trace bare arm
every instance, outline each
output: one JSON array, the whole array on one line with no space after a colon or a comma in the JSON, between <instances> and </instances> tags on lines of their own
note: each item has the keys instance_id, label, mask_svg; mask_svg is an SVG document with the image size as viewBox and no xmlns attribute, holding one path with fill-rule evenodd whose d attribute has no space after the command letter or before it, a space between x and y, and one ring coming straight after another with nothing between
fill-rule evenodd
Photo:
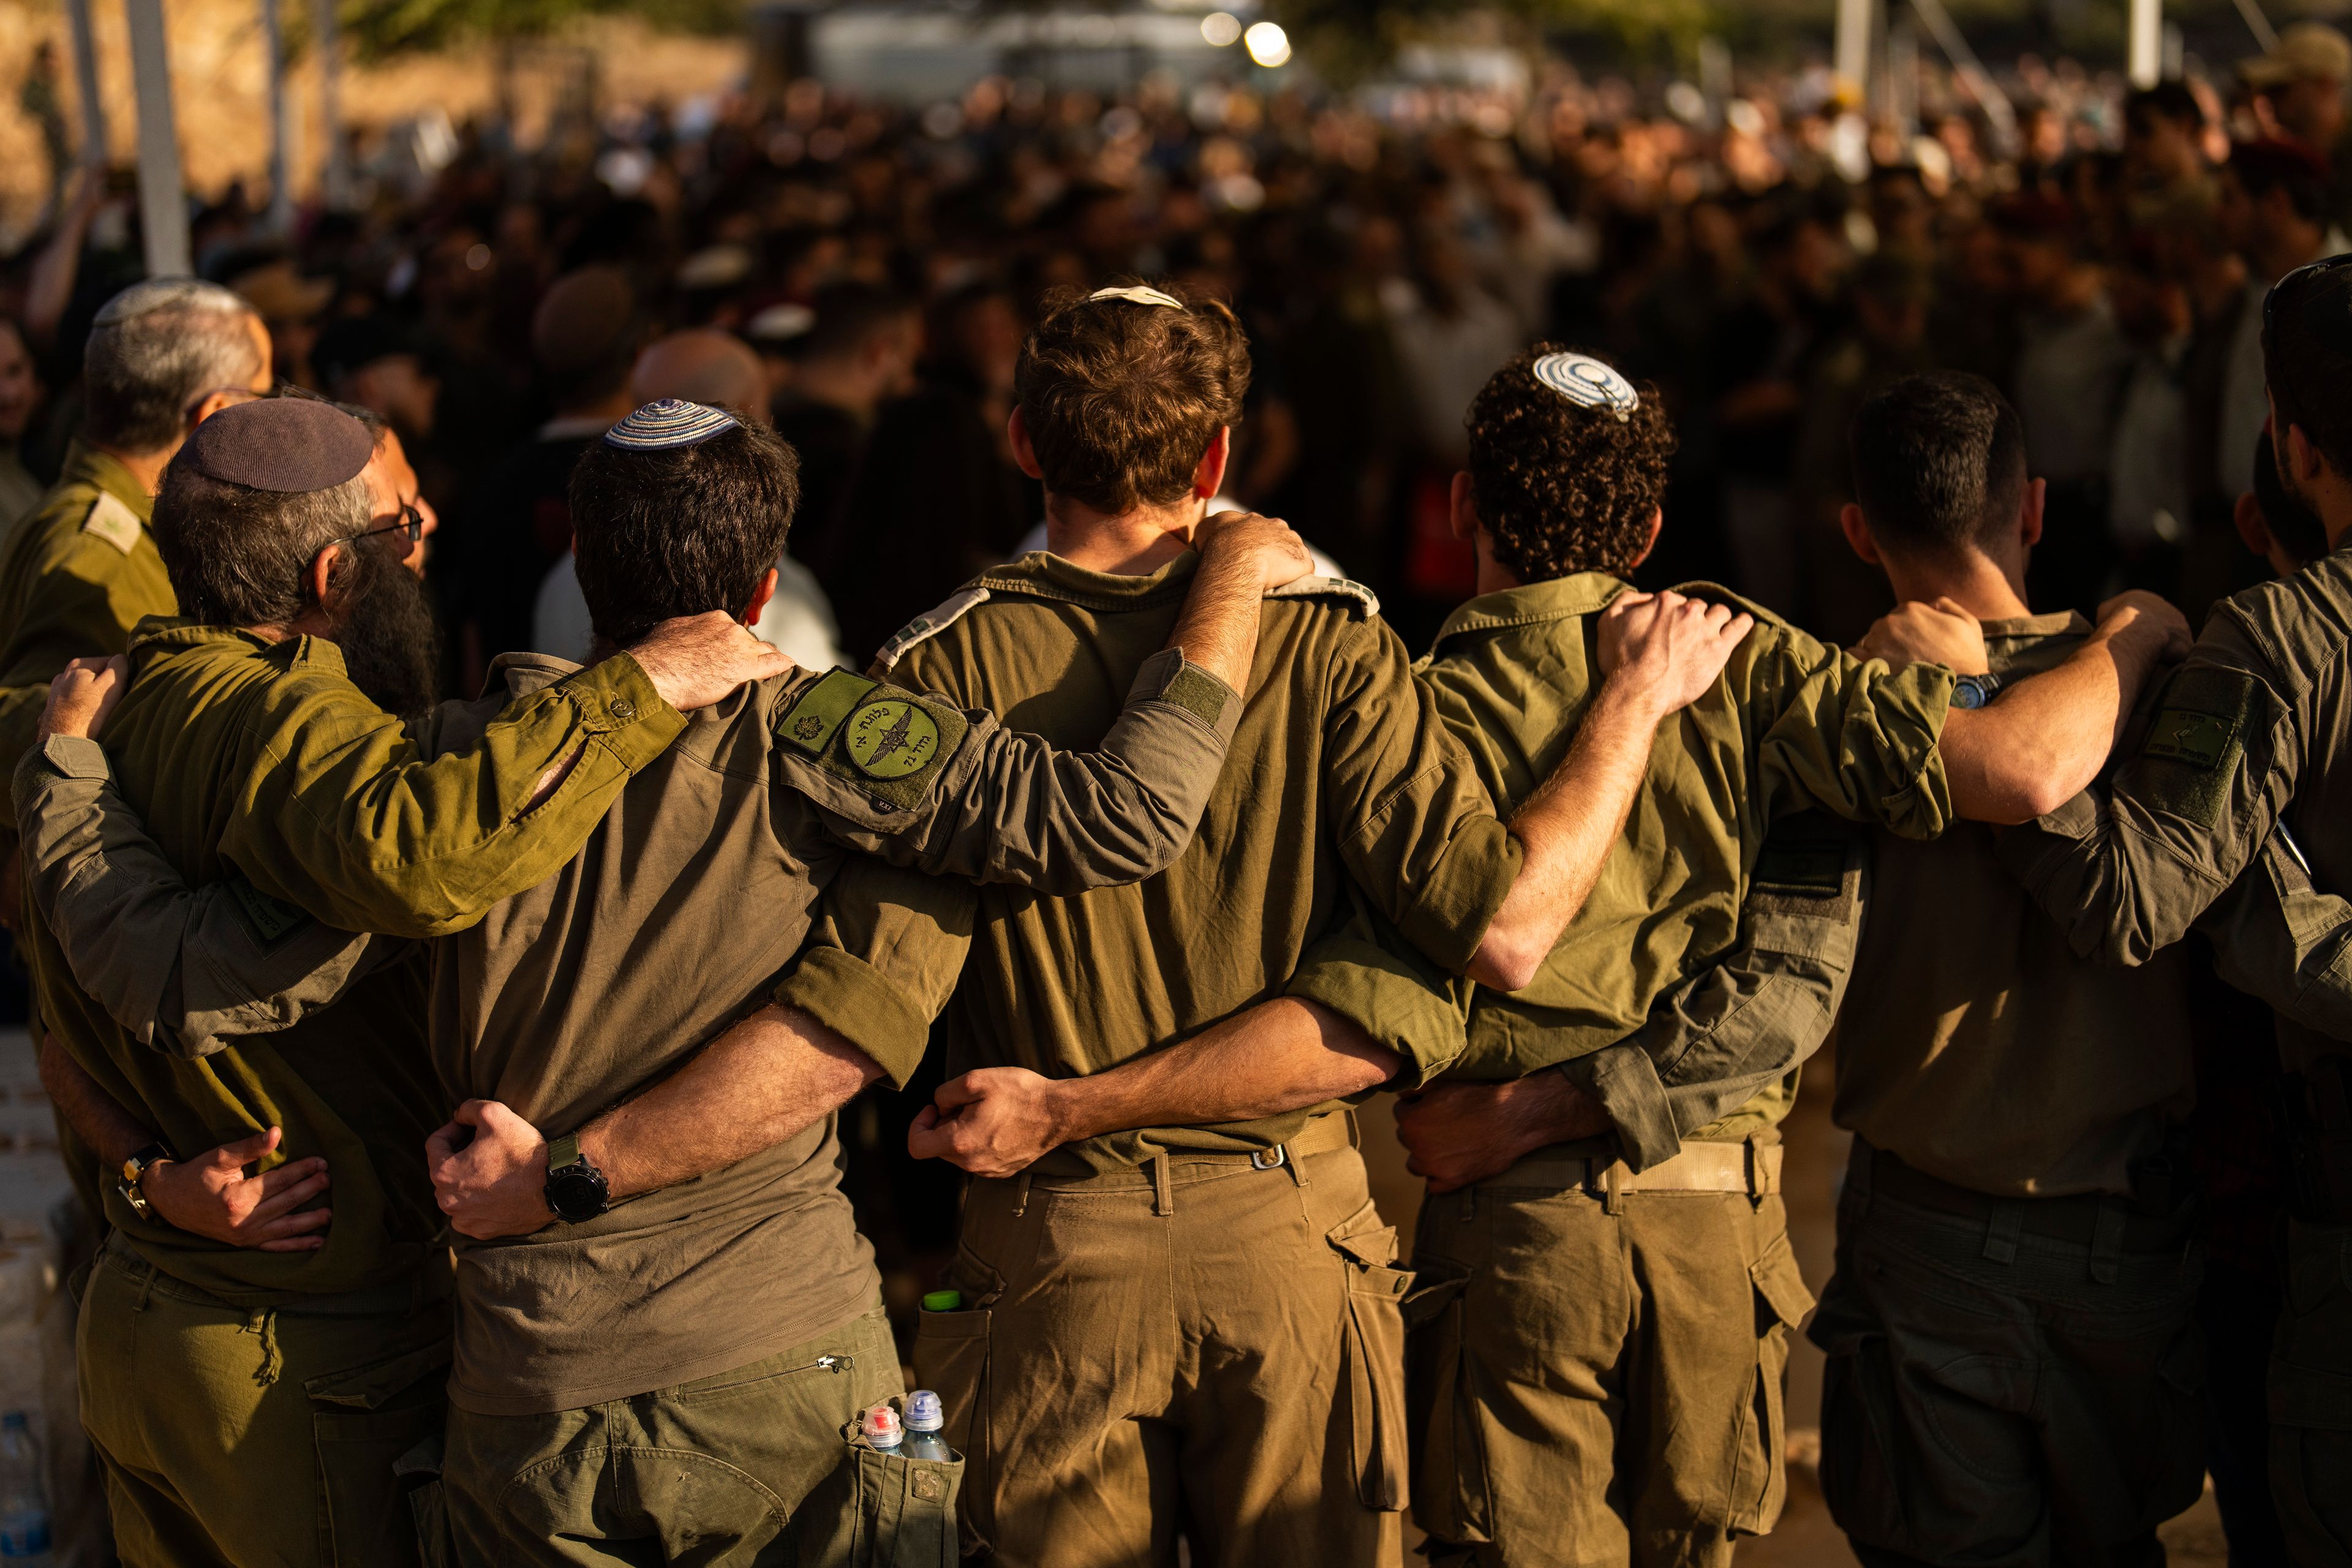
<instances>
[{"instance_id":1,"label":"bare arm","mask_svg":"<svg viewBox=\"0 0 2352 1568\"><path fill-rule=\"evenodd\" d=\"M604 1174L614 1201L692 1179L789 1139L837 1109L882 1074L882 1068L841 1036L797 1009L769 1005L729 1029L667 1078L580 1129L581 1152ZM440 1205L458 1233L479 1239L526 1234L554 1221L542 1194L547 1177L546 1140L538 1130L499 1101L477 1100L460 1105L456 1119L427 1140L427 1165Z\"/></svg>"},{"instance_id":2,"label":"bare arm","mask_svg":"<svg viewBox=\"0 0 2352 1568\"><path fill-rule=\"evenodd\" d=\"M1054 1080L1021 1068L978 1069L948 1082L908 1130L908 1152L918 1158L942 1158L978 1176L1010 1176L1064 1143L1128 1130L1171 1126L1209 1126L1257 1120L1325 1103L1375 1088L1400 1071L1402 1057L1372 1042L1356 1024L1318 1005L1286 996L1247 1009L1182 1042L1085 1078Z\"/></svg>"},{"instance_id":3,"label":"bare arm","mask_svg":"<svg viewBox=\"0 0 2352 1568\"><path fill-rule=\"evenodd\" d=\"M1601 626L1601 668L1609 671L1560 765L1514 816L1510 829L1523 849L1523 866L1465 972L1479 983L1509 992L1527 986L1587 900L1645 774L1658 723L1712 688L1733 650L1753 626L1752 616L1671 595L1622 594L1603 615Z\"/></svg>"},{"instance_id":4,"label":"bare arm","mask_svg":"<svg viewBox=\"0 0 2352 1568\"><path fill-rule=\"evenodd\" d=\"M2097 629L2059 667L2009 689L1986 709L1951 710L1942 733L1941 748L1955 812L1965 818L2005 825L2021 824L2058 808L2097 779L2145 683L2163 658L2185 656L2190 642L2186 623L2178 611L2152 595L2135 592L2105 605Z\"/></svg>"},{"instance_id":5,"label":"bare arm","mask_svg":"<svg viewBox=\"0 0 2352 1568\"><path fill-rule=\"evenodd\" d=\"M1303 542L1285 523L1252 513L1224 512L1205 521L1195 529L1194 541L1202 561L1168 645L1182 650L1188 661L1216 676L1236 692L1246 693L1255 657L1263 593L1312 573L1312 563Z\"/></svg>"},{"instance_id":6,"label":"bare arm","mask_svg":"<svg viewBox=\"0 0 2352 1568\"><path fill-rule=\"evenodd\" d=\"M69 1125L109 1168L119 1167L133 1154L155 1140L151 1131L111 1096L75 1061L53 1036L44 1036L38 1053L37 1068L41 1084Z\"/></svg>"}]
</instances>

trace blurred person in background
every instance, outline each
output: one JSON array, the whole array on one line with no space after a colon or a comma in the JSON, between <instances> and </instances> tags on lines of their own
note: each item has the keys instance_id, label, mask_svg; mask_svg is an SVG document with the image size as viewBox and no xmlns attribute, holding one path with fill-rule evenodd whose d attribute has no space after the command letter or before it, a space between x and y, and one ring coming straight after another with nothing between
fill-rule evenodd
<instances>
[{"instance_id":1,"label":"blurred person in background","mask_svg":"<svg viewBox=\"0 0 2352 1568\"><path fill-rule=\"evenodd\" d=\"M320 320L337 289L332 279L303 276L290 258L278 258L242 271L228 285L255 309L271 335L274 366L280 380L289 384L324 390L314 374L311 357L320 329Z\"/></svg>"},{"instance_id":2,"label":"blurred person in background","mask_svg":"<svg viewBox=\"0 0 2352 1568\"><path fill-rule=\"evenodd\" d=\"M2123 584L2174 595L2178 590L2181 553L2192 512L2186 453L2188 408L2182 372L2193 334L2193 311L2186 287L2160 268L2151 246L2143 246L2109 274L2109 293L2116 322L2134 353L2116 417L2110 458L2108 531L2120 561Z\"/></svg>"},{"instance_id":3,"label":"blurred person in background","mask_svg":"<svg viewBox=\"0 0 2352 1568\"><path fill-rule=\"evenodd\" d=\"M2323 156L2297 142L2273 139L2237 146L2221 174L2219 230L2246 263L2247 279L2224 373L2216 437L2216 466L2221 489L2232 498L2252 489L2250 454L2269 416L2263 360L2263 300L2273 284L2297 267L2348 248L2328 213L2330 168Z\"/></svg>"},{"instance_id":4,"label":"blurred person in background","mask_svg":"<svg viewBox=\"0 0 2352 1568\"><path fill-rule=\"evenodd\" d=\"M24 464L20 446L40 409L45 390L36 362L20 326L12 319L0 316L0 549L16 524L37 506L46 488Z\"/></svg>"}]
</instances>

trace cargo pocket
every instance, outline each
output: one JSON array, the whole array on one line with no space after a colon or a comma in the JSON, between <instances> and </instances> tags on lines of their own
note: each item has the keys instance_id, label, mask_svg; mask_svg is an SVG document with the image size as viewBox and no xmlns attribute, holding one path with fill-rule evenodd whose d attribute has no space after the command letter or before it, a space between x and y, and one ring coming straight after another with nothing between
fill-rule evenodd
<instances>
[{"instance_id":1,"label":"cargo pocket","mask_svg":"<svg viewBox=\"0 0 2352 1568\"><path fill-rule=\"evenodd\" d=\"M948 1421L940 1438L965 1458L958 1463L958 1479L963 1494L961 1519L966 1551L975 1554L987 1549L993 1530L990 1387L990 1310L984 1308L949 1311L921 1311L912 1352L918 1384L940 1394Z\"/></svg>"},{"instance_id":2,"label":"cargo pocket","mask_svg":"<svg viewBox=\"0 0 2352 1568\"><path fill-rule=\"evenodd\" d=\"M1415 1457L1412 1509L1414 1522L1434 1540L1453 1543L1484 1542L1489 1539L1486 1459L1469 1384L1464 1321L1469 1269L1423 1256L1415 1285L1403 1300L1402 1313L1407 1328L1407 1427Z\"/></svg>"},{"instance_id":3,"label":"cargo pocket","mask_svg":"<svg viewBox=\"0 0 2352 1568\"><path fill-rule=\"evenodd\" d=\"M962 1458L942 1462L879 1452L853 1435L845 1436L843 1462L794 1516L795 1560L813 1568L955 1568L961 1558L956 1506L967 1467Z\"/></svg>"},{"instance_id":4,"label":"cargo pocket","mask_svg":"<svg viewBox=\"0 0 2352 1568\"><path fill-rule=\"evenodd\" d=\"M1786 1493L1786 1430L1784 1403L1789 1337L1815 1305L1786 1238L1779 1235L1748 1268L1753 1290L1757 1365L1754 1383L1742 1422L1725 1527L1732 1534L1761 1534L1769 1531L1781 1511Z\"/></svg>"},{"instance_id":5,"label":"cargo pocket","mask_svg":"<svg viewBox=\"0 0 2352 1568\"><path fill-rule=\"evenodd\" d=\"M394 1462L394 1473L405 1488L423 1568L455 1568L457 1557L442 1478L446 1457L444 1434L437 1432L426 1437Z\"/></svg>"},{"instance_id":6,"label":"cargo pocket","mask_svg":"<svg viewBox=\"0 0 2352 1568\"><path fill-rule=\"evenodd\" d=\"M445 1384L451 1349L445 1340L369 1364L306 1380L304 1387L311 1403L318 1476L320 1549L323 1561L345 1568L433 1563L418 1532L419 1507L413 1494L432 1484L402 1464L427 1439L439 1437L446 1419ZM437 1507L437 1496L424 1507Z\"/></svg>"},{"instance_id":7,"label":"cargo pocket","mask_svg":"<svg viewBox=\"0 0 2352 1568\"><path fill-rule=\"evenodd\" d=\"M2281 1519L2294 1562L2352 1565L2352 1229L2293 1223L2287 1255L2287 1299L2269 1371L2268 1386L2272 1420L2271 1472Z\"/></svg>"},{"instance_id":8,"label":"cargo pocket","mask_svg":"<svg viewBox=\"0 0 2352 1568\"><path fill-rule=\"evenodd\" d=\"M1875 1330L1823 1334L1817 1321L1814 1337L1826 1353L1822 1405L1822 1447L1818 1479L1832 1521L1860 1545L1903 1552L1910 1546L1910 1531L1903 1512L1895 1436L1900 1420L1892 1387L1891 1346L1887 1335Z\"/></svg>"},{"instance_id":9,"label":"cargo pocket","mask_svg":"<svg viewBox=\"0 0 2352 1568\"><path fill-rule=\"evenodd\" d=\"M1370 1201L1326 1236L1339 1256L1345 1281L1347 1318L1343 1336L1351 1471L1357 1478L1358 1500L1366 1507L1385 1512L1405 1508L1409 1480L1404 1436L1404 1328L1402 1305L1414 1276L1393 1266L1397 1252L1396 1231L1381 1221L1376 1207Z\"/></svg>"}]
</instances>

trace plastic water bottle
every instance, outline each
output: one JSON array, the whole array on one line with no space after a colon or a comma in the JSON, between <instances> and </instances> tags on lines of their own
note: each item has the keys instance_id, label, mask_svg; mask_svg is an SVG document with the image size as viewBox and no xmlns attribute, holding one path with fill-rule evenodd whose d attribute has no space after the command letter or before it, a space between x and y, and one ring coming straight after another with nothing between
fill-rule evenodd
<instances>
[{"instance_id":1,"label":"plastic water bottle","mask_svg":"<svg viewBox=\"0 0 2352 1568\"><path fill-rule=\"evenodd\" d=\"M880 1453L894 1454L899 1451L904 1434L899 1414L889 1403L883 1403L868 1408L861 1417L861 1429L868 1445Z\"/></svg>"},{"instance_id":2,"label":"plastic water bottle","mask_svg":"<svg viewBox=\"0 0 2352 1568\"><path fill-rule=\"evenodd\" d=\"M46 1500L40 1447L31 1430L28 1415L19 1410L0 1417L0 1560L13 1568L45 1568L51 1563L49 1518Z\"/></svg>"},{"instance_id":3,"label":"plastic water bottle","mask_svg":"<svg viewBox=\"0 0 2352 1568\"><path fill-rule=\"evenodd\" d=\"M905 1426L908 1434L903 1451L907 1458L951 1462L956 1455L940 1435L944 1425L943 1405L938 1393L928 1390L915 1390L906 1400Z\"/></svg>"}]
</instances>

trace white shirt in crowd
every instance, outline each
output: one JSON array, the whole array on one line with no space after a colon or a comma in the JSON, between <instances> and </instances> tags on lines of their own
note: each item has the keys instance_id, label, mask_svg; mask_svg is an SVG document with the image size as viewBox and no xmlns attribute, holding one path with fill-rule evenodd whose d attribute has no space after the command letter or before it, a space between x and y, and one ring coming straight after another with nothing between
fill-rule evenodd
<instances>
[{"instance_id":1,"label":"white shirt in crowd","mask_svg":"<svg viewBox=\"0 0 2352 1568\"><path fill-rule=\"evenodd\" d=\"M812 572L788 556L779 560L777 588L752 630L803 668L821 672L844 666L837 625L827 598ZM578 662L587 662L593 636L590 615L578 582L573 556L568 551L544 578L535 605L532 639L538 651Z\"/></svg>"}]
</instances>

